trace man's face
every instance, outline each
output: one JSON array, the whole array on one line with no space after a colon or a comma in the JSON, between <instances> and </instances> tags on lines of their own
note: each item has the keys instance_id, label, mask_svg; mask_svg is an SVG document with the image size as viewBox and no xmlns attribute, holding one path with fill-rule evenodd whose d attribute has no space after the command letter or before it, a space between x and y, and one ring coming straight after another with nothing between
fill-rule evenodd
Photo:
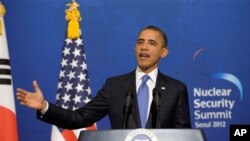
<instances>
[{"instance_id":1,"label":"man's face","mask_svg":"<svg viewBox=\"0 0 250 141\"><path fill-rule=\"evenodd\" d=\"M135 52L136 54L137 63L141 70L148 74L150 72L157 67L160 58L165 57L168 53L168 52L167 48L163 46L164 41L160 33L157 31L149 29L144 29L140 34L136 42Z\"/></svg>"}]
</instances>

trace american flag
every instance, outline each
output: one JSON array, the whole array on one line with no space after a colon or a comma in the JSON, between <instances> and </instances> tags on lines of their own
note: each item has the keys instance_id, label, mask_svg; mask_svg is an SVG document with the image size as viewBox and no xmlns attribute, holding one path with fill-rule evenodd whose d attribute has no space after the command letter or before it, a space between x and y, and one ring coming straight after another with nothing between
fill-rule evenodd
<instances>
[{"instance_id":1,"label":"american flag","mask_svg":"<svg viewBox=\"0 0 250 141\"><path fill-rule=\"evenodd\" d=\"M84 54L83 45L83 40L80 38L72 40L73 39L66 39L65 42L65 46L63 50L63 55L61 63L61 69L59 75L58 89L57 91L56 104L66 109L76 110L78 108L84 105L90 101L91 97L91 90L89 84L88 71L87 73L86 55Z\"/></svg>"},{"instance_id":2,"label":"american flag","mask_svg":"<svg viewBox=\"0 0 250 141\"><path fill-rule=\"evenodd\" d=\"M89 78L87 69L86 56L84 52L83 45L83 41L81 37L80 37L76 39L71 39L67 38L65 41L65 45L62 52L61 69L60 69L58 86L56 100L56 105L64 108L67 109L75 110L80 107L83 106L88 103L91 99L91 91L89 83ZM61 140L59 141L76 141L79 135L80 130L76 130L72 131L61 129L53 126L52 130L52 134L51 141L60 140L57 138L61 138ZM87 130L94 130L95 128L95 124L91 127L87 128ZM58 134L60 132L61 134L62 135ZM57 132L57 133L53 133L53 132Z\"/></svg>"}]
</instances>

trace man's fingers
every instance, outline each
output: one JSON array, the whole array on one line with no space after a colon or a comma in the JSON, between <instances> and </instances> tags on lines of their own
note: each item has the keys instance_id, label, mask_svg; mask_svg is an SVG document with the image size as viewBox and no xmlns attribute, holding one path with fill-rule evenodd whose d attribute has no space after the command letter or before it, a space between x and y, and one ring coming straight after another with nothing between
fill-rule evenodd
<instances>
[{"instance_id":1,"label":"man's fingers","mask_svg":"<svg viewBox=\"0 0 250 141\"><path fill-rule=\"evenodd\" d=\"M23 105L28 106L26 102L27 101L20 101L20 104Z\"/></svg>"},{"instance_id":2,"label":"man's fingers","mask_svg":"<svg viewBox=\"0 0 250 141\"><path fill-rule=\"evenodd\" d=\"M18 99L25 99L26 98L26 94L22 93L18 93L17 91L17 95L16 93Z\"/></svg>"},{"instance_id":3,"label":"man's fingers","mask_svg":"<svg viewBox=\"0 0 250 141\"><path fill-rule=\"evenodd\" d=\"M38 85L37 81L34 80L33 82L33 86L36 92L40 92L40 89Z\"/></svg>"},{"instance_id":4,"label":"man's fingers","mask_svg":"<svg viewBox=\"0 0 250 141\"><path fill-rule=\"evenodd\" d=\"M20 93L15 94L17 95L17 98L20 102L20 104L25 105L26 105L26 94Z\"/></svg>"},{"instance_id":5,"label":"man's fingers","mask_svg":"<svg viewBox=\"0 0 250 141\"><path fill-rule=\"evenodd\" d=\"M23 89L19 88L17 88L17 93L23 94L27 95L29 92Z\"/></svg>"}]
</instances>

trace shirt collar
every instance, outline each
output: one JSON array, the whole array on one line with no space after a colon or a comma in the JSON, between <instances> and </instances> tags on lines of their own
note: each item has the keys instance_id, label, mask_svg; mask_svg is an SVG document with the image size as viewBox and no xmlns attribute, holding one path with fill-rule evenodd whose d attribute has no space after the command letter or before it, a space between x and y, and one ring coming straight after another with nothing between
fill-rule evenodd
<instances>
[{"instance_id":1,"label":"shirt collar","mask_svg":"<svg viewBox=\"0 0 250 141\"><path fill-rule=\"evenodd\" d=\"M150 81L151 79L155 85L156 83L156 81L158 73L158 67L157 67L149 73L147 74L146 74L138 67L137 66L136 73L136 80L140 80L144 75L148 75L150 77Z\"/></svg>"}]
</instances>

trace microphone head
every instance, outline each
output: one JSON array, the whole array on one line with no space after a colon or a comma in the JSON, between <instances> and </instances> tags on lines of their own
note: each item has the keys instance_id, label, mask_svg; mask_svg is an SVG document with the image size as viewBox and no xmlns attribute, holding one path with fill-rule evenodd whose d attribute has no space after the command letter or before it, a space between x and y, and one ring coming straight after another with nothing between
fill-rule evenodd
<instances>
[{"instance_id":1,"label":"microphone head","mask_svg":"<svg viewBox=\"0 0 250 141\"><path fill-rule=\"evenodd\" d=\"M157 96L161 97L161 94L157 88L154 88L153 91L153 97Z\"/></svg>"},{"instance_id":2,"label":"microphone head","mask_svg":"<svg viewBox=\"0 0 250 141\"><path fill-rule=\"evenodd\" d=\"M133 96L132 92L130 91L129 91L126 93L125 104L124 106L127 107L131 107Z\"/></svg>"},{"instance_id":3,"label":"microphone head","mask_svg":"<svg viewBox=\"0 0 250 141\"><path fill-rule=\"evenodd\" d=\"M129 90L126 94L126 97L129 96L132 98L133 98L133 93L130 91Z\"/></svg>"}]
</instances>

